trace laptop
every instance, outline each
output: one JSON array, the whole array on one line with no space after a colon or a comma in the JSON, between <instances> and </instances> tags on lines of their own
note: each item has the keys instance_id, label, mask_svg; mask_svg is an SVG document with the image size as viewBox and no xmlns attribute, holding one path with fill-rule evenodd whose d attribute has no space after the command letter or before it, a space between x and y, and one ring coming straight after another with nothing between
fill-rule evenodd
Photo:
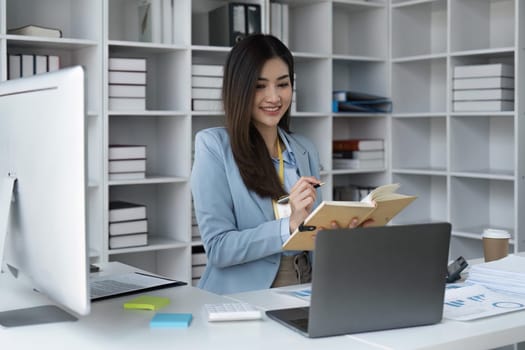
<instances>
[{"instance_id":1,"label":"laptop","mask_svg":"<svg viewBox=\"0 0 525 350\"><path fill-rule=\"evenodd\" d=\"M398 328L432 324L440 322L442 318L451 228L450 223L430 223L423 224L328 230L317 233L312 275L310 307L270 310L266 311L268 317L308 337L321 337Z\"/></svg>"}]
</instances>

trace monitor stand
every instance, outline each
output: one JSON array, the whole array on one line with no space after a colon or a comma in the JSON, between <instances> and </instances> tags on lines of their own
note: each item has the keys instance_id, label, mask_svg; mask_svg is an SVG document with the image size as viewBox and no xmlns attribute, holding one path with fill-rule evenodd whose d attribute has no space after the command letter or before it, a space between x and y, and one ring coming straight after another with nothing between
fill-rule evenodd
<instances>
[{"instance_id":1,"label":"monitor stand","mask_svg":"<svg viewBox=\"0 0 525 350\"><path fill-rule=\"evenodd\" d=\"M14 188L16 181L16 177L9 174L3 178L0 184L0 271L3 272L5 252L6 252L6 247L8 226L11 204L13 198L13 194Z\"/></svg>"},{"instance_id":2,"label":"monitor stand","mask_svg":"<svg viewBox=\"0 0 525 350\"><path fill-rule=\"evenodd\" d=\"M0 312L0 325L4 327L15 327L49 323L71 321L75 321L78 319L72 315L53 305L43 305L41 306L11 310Z\"/></svg>"},{"instance_id":3,"label":"monitor stand","mask_svg":"<svg viewBox=\"0 0 525 350\"><path fill-rule=\"evenodd\" d=\"M54 305L43 305L41 306L10 310L0 312L0 325L4 327L13 327L48 323L70 321L76 321L77 318ZM0 272L4 272L3 268L6 249L6 245L8 232L8 226L11 203L14 198L13 193L16 181L16 177L9 175L2 179L2 183L0 183ZM16 268L7 265L14 277L17 277L18 273Z\"/></svg>"}]
</instances>

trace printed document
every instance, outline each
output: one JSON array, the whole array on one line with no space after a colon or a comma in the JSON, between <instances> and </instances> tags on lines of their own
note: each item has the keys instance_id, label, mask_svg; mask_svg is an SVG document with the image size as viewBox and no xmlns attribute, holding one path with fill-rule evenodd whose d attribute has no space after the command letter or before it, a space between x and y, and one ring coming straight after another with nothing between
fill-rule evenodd
<instances>
[{"instance_id":1,"label":"printed document","mask_svg":"<svg viewBox=\"0 0 525 350\"><path fill-rule=\"evenodd\" d=\"M453 284L445 290L445 296L443 316L445 318L461 321L467 321L476 319L525 309L525 298L493 291L481 285L470 285L455 288Z\"/></svg>"}]
</instances>

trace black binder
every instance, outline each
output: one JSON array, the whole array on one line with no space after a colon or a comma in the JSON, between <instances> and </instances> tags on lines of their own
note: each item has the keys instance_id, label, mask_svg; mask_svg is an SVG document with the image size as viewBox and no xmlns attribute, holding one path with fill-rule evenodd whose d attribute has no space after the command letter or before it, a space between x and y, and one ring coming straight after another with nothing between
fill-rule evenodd
<instances>
[{"instance_id":1,"label":"black binder","mask_svg":"<svg viewBox=\"0 0 525 350\"><path fill-rule=\"evenodd\" d=\"M247 35L257 33L261 33L261 12L260 5L256 4L234 3L223 5L209 12L209 41L211 46L231 46L243 39Z\"/></svg>"}]
</instances>

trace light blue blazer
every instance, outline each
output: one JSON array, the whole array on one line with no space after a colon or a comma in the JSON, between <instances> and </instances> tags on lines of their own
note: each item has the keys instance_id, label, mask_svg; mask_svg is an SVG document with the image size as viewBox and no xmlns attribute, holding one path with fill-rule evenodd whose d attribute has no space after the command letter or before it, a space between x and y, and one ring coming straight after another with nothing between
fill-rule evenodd
<instances>
[{"instance_id":1,"label":"light blue blazer","mask_svg":"<svg viewBox=\"0 0 525 350\"><path fill-rule=\"evenodd\" d=\"M280 229L281 219L275 220L271 198L263 198L245 187L232 153L228 134L225 128L218 127L203 130L197 133L195 140L195 155L191 178L191 186L194 202L195 212L201 235L208 259L206 268L199 282L199 287L218 294L225 294L269 288L276 277L280 261L282 241ZM295 156L300 176L313 176L319 178L320 167L319 156L315 146L307 138L294 134L288 134L280 129L279 134L286 139ZM322 199L319 191L315 207Z\"/></svg>"}]
</instances>

